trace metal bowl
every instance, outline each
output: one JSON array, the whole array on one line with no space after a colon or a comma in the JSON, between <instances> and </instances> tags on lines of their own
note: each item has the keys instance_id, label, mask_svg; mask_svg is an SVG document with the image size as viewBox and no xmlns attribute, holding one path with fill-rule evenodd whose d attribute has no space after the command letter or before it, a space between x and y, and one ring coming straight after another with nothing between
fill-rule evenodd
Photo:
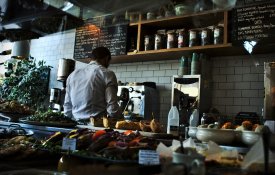
<instances>
[{"instance_id":1,"label":"metal bowl","mask_svg":"<svg viewBox=\"0 0 275 175\"><path fill-rule=\"evenodd\" d=\"M188 136L195 139L196 138L197 128L198 127L194 127L190 126L188 130Z\"/></svg>"},{"instance_id":2,"label":"metal bowl","mask_svg":"<svg viewBox=\"0 0 275 175\"><path fill-rule=\"evenodd\" d=\"M251 146L255 144L260 138L262 134L262 133L251 131L242 131L241 135L242 141L245 144L249 146Z\"/></svg>"},{"instance_id":3,"label":"metal bowl","mask_svg":"<svg viewBox=\"0 0 275 175\"><path fill-rule=\"evenodd\" d=\"M197 139L203 142L207 142L212 141L218 144L224 144L229 145L227 144L232 144L235 138L235 131L231 129L220 129L202 128L197 128L197 131L196 135Z\"/></svg>"}]
</instances>

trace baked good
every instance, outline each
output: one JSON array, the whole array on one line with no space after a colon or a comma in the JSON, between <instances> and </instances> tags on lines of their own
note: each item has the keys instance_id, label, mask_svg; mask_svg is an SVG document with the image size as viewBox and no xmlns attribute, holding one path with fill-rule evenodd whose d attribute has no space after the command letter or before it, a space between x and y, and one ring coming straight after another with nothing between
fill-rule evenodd
<instances>
[{"instance_id":1,"label":"baked good","mask_svg":"<svg viewBox=\"0 0 275 175\"><path fill-rule=\"evenodd\" d=\"M115 127L117 129L132 130L140 130L140 127L139 122L124 121L124 120L122 121L117 121Z\"/></svg>"},{"instance_id":2,"label":"baked good","mask_svg":"<svg viewBox=\"0 0 275 175\"><path fill-rule=\"evenodd\" d=\"M103 118L99 117L101 118L97 117L91 117L90 120L92 126L97 127L103 127Z\"/></svg>"},{"instance_id":3,"label":"baked good","mask_svg":"<svg viewBox=\"0 0 275 175\"><path fill-rule=\"evenodd\" d=\"M221 129L233 129L234 127L232 123L231 122L227 122L225 123L224 123Z\"/></svg>"},{"instance_id":4,"label":"baked good","mask_svg":"<svg viewBox=\"0 0 275 175\"><path fill-rule=\"evenodd\" d=\"M159 122L158 122L154 119L152 119L150 123L150 127L153 132L156 133L160 133L161 131L161 127Z\"/></svg>"},{"instance_id":5,"label":"baked good","mask_svg":"<svg viewBox=\"0 0 275 175\"><path fill-rule=\"evenodd\" d=\"M247 120L242 122L242 127L243 125L244 130L252 130L253 125L252 122L251 122Z\"/></svg>"},{"instance_id":6,"label":"baked good","mask_svg":"<svg viewBox=\"0 0 275 175\"><path fill-rule=\"evenodd\" d=\"M147 121L141 121L139 122L140 128L141 130L145 132L151 132L150 123Z\"/></svg>"},{"instance_id":7,"label":"baked good","mask_svg":"<svg viewBox=\"0 0 275 175\"><path fill-rule=\"evenodd\" d=\"M116 118L112 117L103 117L103 126L106 128L115 128L115 127L117 120Z\"/></svg>"}]
</instances>

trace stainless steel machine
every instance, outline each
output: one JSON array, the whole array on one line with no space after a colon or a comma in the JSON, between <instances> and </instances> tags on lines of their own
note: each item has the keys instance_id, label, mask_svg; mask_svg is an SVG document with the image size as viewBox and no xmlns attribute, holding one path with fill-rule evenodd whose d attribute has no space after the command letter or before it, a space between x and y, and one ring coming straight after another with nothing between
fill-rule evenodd
<instances>
[{"instance_id":1,"label":"stainless steel machine","mask_svg":"<svg viewBox=\"0 0 275 175\"><path fill-rule=\"evenodd\" d=\"M264 80L265 96L264 101L263 118L265 122L265 125L267 125L272 133L275 133L275 62L265 62L264 65Z\"/></svg>"},{"instance_id":2,"label":"stainless steel machine","mask_svg":"<svg viewBox=\"0 0 275 175\"><path fill-rule=\"evenodd\" d=\"M133 86L118 86L118 90L119 104L122 111L128 111L130 114L135 115L139 115L139 117L141 117L146 120L151 120L153 114L156 119L160 118L159 117L159 99L157 90L154 88L143 85L135 85Z\"/></svg>"}]
</instances>

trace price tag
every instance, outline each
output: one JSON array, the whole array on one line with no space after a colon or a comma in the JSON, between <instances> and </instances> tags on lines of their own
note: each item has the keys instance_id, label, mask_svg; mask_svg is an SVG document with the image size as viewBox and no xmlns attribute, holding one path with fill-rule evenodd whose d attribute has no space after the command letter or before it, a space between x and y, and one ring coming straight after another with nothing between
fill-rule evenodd
<instances>
[{"instance_id":1,"label":"price tag","mask_svg":"<svg viewBox=\"0 0 275 175\"><path fill-rule=\"evenodd\" d=\"M62 146L63 151L64 150L68 150L75 151L76 149L76 139L64 138L63 137Z\"/></svg>"},{"instance_id":2,"label":"price tag","mask_svg":"<svg viewBox=\"0 0 275 175\"><path fill-rule=\"evenodd\" d=\"M146 165L158 165L160 164L159 155L156 151L150 150L139 150L139 164Z\"/></svg>"}]
</instances>

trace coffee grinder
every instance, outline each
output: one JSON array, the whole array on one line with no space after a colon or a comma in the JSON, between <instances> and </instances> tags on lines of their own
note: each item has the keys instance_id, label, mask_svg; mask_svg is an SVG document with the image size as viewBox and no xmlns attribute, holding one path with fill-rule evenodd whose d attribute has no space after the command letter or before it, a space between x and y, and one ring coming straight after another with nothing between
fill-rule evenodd
<instances>
[{"instance_id":1,"label":"coffee grinder","mask_svg":"<svg viewBox=\"0 0 275 175\"><path fill-rule=\"evenodd\" d=\"M66 81L71 72L75 69L75 61L71 59L67 59L63 58L59 60L57 75L57 81L63 82L62 83L62 89L57 88L53 88L51 89L50 100L50 109L52 109L54 111L63 111L62 106L64 102L66 85Z\"/></svg>"}]
</instances>

